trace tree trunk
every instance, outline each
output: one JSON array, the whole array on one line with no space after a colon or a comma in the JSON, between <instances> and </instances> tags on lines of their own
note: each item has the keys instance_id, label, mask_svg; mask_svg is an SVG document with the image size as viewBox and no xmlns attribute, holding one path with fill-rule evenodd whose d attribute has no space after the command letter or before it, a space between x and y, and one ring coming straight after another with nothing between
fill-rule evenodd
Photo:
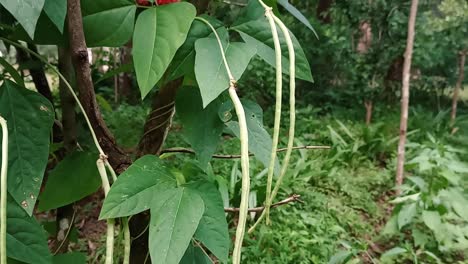
<instances>
[{"instance_id":1,"label":"tree trunk","mask_svg":"<svg viewBox=\"0 0 468 264\"><path fill-rule=\"evenodd\" d=\"M77 143L77 128L76 123L75 102L73 97L66 86L64 82L60 79L59 87L60 103L62 111L62 131L64 147L64 156L71 153L76 149ZM56 218L57 235L56 238L57 244L53 251L61 253L67 252L69 240L66 236L69 229L73 228L74 224L74 209L73 204L61 207L57 209ZM59 47L58 50L58 68L62 75L67 79L69 83L73 84L73 67L68 49Z\"/></svg>"},{"instance_id":2,"label":"tree trunk","mask_svg":"<svg viewBox=\"0 0 468 264\"><path fill-rule=\"evenodd\" d=\"M121 149L117 145L113 136L107 127L103 119L98 105L96 99L93 82L91 78L91 74L90 65L88 59L88 52L84 36L81 12L80 0L68 0L67 10L68 28L69 39L72 62L75 70L76 80L80 100L88 116L101 146L105 152L111 165L117 173L123 172L131 163L130 157Z\"/></svg>"},{"instance_id":3,"label":"tree trunk","mask_svg":"<svg viewBox=\"0 0 468 264\"><path fill-rule=\"evenodd\" d=\"M125 72L119 75L119 90L118 88L119 95L119 101L121 101L120 99L125 100L128 102L134 103L136 101L140 99L135 96L135 91L138 89L133 89L132 85L133 79L130 73ZM132 42L130 41L124 46L120 48L120 65L124 65L132 63Z\"/></svg>"},{"instance_id":4,"label":"tree trunk","mask_svg":"<svg viewBox=\"0 0 468 264\"><path fill-rule=\"evenodd\" d=\"M372 119L373 103L372 101L367 101L363 104L365 104L366 112L366 117L365 122L366 120L366 124L368 127L371 123Z\"/></svg>"},{"instance_id":5,"label":"tree trunk","mask_svg":"<svg viewBox=\"0 0 468 264\"><path fill-rule=\"evenodd\" d=\"M316 15L319 20L324 24L328 24L331 23L331 17L329 13L328 15L328 12L333 3L333 0L319 0L316 11Z\"/></svg>"},{"instance_id":6,"label":"tree trunk","mask_svg":"<svg viewBox=\"0 0 468 264\"><path fill-rule=\"evenodd\" d=\"M402 90L401 107L400 130L400 136L398 148L396 179L397 193L401 193L398 187L402 186L404 175L405 151L408 118L409 98L409 90L411 70L412 57L414 42L415 31L416 15L417 17L418 0L412 0L410 13L408 25L408 29L407 42L404 61L403 71Z\"/></svg>"},{"instance_id":7,"label":"tree trunk","mask_svg":"<svg viewBox=\"0 0 468 264\"><path fill-rule=\"evenodd\" d=\"M457 107L459 96L460 91L463 83L464 77L464 68L467 50L464 50L459 53L459 72L458 77L454 91L452 101L451 122L452 127L455 123L457 112Z\"/></svg>"}]
</instances>

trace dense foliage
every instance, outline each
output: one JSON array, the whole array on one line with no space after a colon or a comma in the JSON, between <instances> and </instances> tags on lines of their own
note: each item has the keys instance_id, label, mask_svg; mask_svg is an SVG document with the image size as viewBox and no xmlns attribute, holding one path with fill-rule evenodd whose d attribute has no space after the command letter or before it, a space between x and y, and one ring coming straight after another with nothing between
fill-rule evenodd
<instances>
[{"instance_id":1,"label":"dense foliage","mask_svg":"<svg viewBox=\"0 0 468 264\"><path fill-rule=\"evenodd\" d=\"M394 185L399 135L401 87L411 1L369 0L347 1L319 0L180 1L174 0L0 0L0 120L3 128L2 157L9 161L0 163L7 173L2 173L0 212L6 213L5 238L0 237L0 264L9 263L400 263L468 263L468 127L467 94L463 86L464 61L468 44L468 4L464 0L419 1L411 76L410 109L406 148L405 183ZM281 20L288 26L291 38L281 30ZM289 162L290 142L296 146ZM279 93L284 104L278 113ZM289 122L297 120L292 130ZM278 90L282 81L285 91Z\"/></svg>"}]
</instances>

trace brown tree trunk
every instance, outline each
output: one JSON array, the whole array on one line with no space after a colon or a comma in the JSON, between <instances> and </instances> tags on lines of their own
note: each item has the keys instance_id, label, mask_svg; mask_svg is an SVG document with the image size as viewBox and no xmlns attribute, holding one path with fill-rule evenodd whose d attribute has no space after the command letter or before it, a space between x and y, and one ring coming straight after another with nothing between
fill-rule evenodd
<instances>
[{"instance_id":1,"label":"brown tree trunk","mask_svg":"<svg viewBox=\"0 0 468 264\"><path fill-rule=\"evenodd\" d=\"M110 163L118 174L123 171L132 163L130 157L121 149L117 145L113 136L110 132L102 118L100 110L96 100L93 82L91 78L91 74L90 65L88 59L88 52L84 36L80 2L79 0L68 0L67 10L68 28L69 39L72 62L75 70L76 80L80 100L89 118L101 146L108 157Z\"/></svg>"},{"instance_id":2,"label":"brown tree trunk","mask_svg":"<svg viewBox=\"0 0 468 264\"><path fill-rule=\"evenodd\" d=\"M366 120L366 124L368 127L371 123L372 119L373 103L372 101L367 101L363 104L365 104L366 112L366 117L365 122Z\"/></svg>"},{"instance_id":3,"label":"brown tree trunk","mask_svg":"<svg viewBox=\"0 0 468 264\"><path fill-rule=\"evenodd\" d=\"M132 85L133 81L131 74L125 72L119 75L119 91L118 89L120 99L125 99L130 102L132 102L136 101L137 96L133 96L135 90L137 90L138 89L133 89ZM132 61L132 42L130 41L124 46L120 48L120 64L123 65L130 64Z\"/></svg>"},{"instance_id":4,"label":"brown tree trunk","mask_svg":"<svg viewBox=\"0 0 468 264\"><path fill-rule=\"evenodd\" d=\"M451 123L452 127L455 123L457 112L457 107L459 96L460 91L463 83L464 77L464 72L465 68L464 68L466 57L467 50L464 50L459 53L459 61L458 59L459 66L459 70L458 77L454 91L452 100L451 121Z\"/></svg>"},{"instance_id":5,"label":"brown tree trunk","mask_svg":"<svg viewBox=\"0 0 468 264\"><path fill-rule=\"evenodd\" d=\"M398 148L397 166L396 175L396 179L397 193L401 193L398 187L402 186L404 175L405 151L408 118L409 98L409 90L411 70L412 56L414 43L415 31L416 15L417 17L418 0L412 0L410 13L408 25L408 29L407 42L403 70L402 90L401 107L400 130L400 136Z\"/></svg>"},{"instance_id":6,"label":"brown tree trunk","mask_svg":"<svg viewBox=\"0 0 468 264\"><path fill-rule=\"evenodd\" d=\"M316 15L319 20L324 24L327 24L331 23L331 17L328 13L329 10L333 3L333 0L319 0L316 11Z\"/></svg>"},{"instance_id":7,"label":"brown tree trunk","mask_svg":"<svg viewBox=\"0 0 468 264\"><path fill-rule=\"evenodd\" d=\"M51 102L53 102L52 94L50 88L49 84L44 71L44 67L42 62L34 56L29 56L29 54L22 49L16 49L17 53L17 60L19 64L27 65L28 62L33 62L31 67L25 67L29 72L35 85L37 91ZM37 53L38 53L36 46L28 43L28 48Z\"/></svg>"},{"instance_id":8,"label":"brown tree trunk","mask_svg":"<svg viewBox=\"0 0 468 264\"><path fill-rule=\"evenodd\" d=\"M77 130L76 123L75 102L73 97L66 86L64 82L60 79L59 87L60 103L62 111L62 131L65 155L72 153L76 149L77 143ZM73 228L74 224L74 209L73 204L58 208L56 217L57 235L56 237L57 247L53 250L62 253L67 252L69 240L66 236L69 229ZM59 70L69 83L73 84L73 67L68 49L59 47L58 50L58 66Z\"/></svg>"}]
</instances>

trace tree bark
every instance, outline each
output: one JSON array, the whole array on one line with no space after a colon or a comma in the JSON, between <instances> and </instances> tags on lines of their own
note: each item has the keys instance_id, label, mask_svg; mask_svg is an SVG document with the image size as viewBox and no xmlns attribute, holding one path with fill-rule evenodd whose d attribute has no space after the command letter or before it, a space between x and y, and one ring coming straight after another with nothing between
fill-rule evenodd
<instances>
[{"instance_id":1,"label":"tree bark","mask_svg":"<svg viewBox=\"0 0 468 264\"><path fill-rule=\"evenodd\" d=\"M460 91L463 83L464 77L464 72L465 68L464 68L466 57L467 50L462 50L464 51L459 52L459 58L458 62L459 64L459 70L458 77L454 91L452 100L451 121L451 123L452 127L455 123L457 112L457 107L459 96Z\"/></svg>"},{"instance_id":2,"label":"tree bark","mask_svg":"<svg viewBox=\"0 0 468 264\"><path fill-rule=\"evenodd\" d=\"M333 0L319 0L316 11L316 15L319 20L324 24L328 24L331 23L331 17L329 13L328 15L328 12L333 3Z\"/></svg>"},{"instance_id":3,"label":"tree bark","mask_svg":"<svg viewBox=\"0 0 468 264\"><path fill-rule=\"evenodd\" d=\"M121 149L117 145L113 136L110 132L102 118L101 112L97 103L92 80L87 48L84 36L80 0L68 0L67 9L68 29L71 57L75 69L76 81L79 93L80 100L89 118L101 146L105 152L111 165L117 173L123 172L131 163L130 157Z\"/></svg>"},{"instance_id":4,"label":"tree bark","mask_svg":"<svg viewBox=\"0 0 468 264\"><path fill-rule=\"evenodd\" d=\"M37 91L51 102L53 102L52 94L50 88L49 84L46 77L43 64L40 60L33 56L29 56L29 54L22 49L16 49L17 53L17 61L24 66L28 62L32 62L35 64L29 67L25 67L29 72L35 85ZM28 44L28 48L37 53L38 53L36 46L32 44Z\"/></svg>"},{"instance_id":5,"label":"tree bark","mask_svg":"<svg viewBox=\"0 0 468 264\"><path fill-rule=\"evenodd\" d=\"M398 188L402 185L404 176L405 150L408 116L409 100L409 96L411 68L413 48L414 44L415 31L416 15L417 17L418 0L412 0L410 13L408 25L408 29L407 42L405 54L403 70L402 91L401 106L400 129L400 135L398 149L397 165L396 176L396 180L397 192L399 195L400 191Z\"/></svg>"},{"instance_id":6,"label":"tree bark","mask_svg":"<svg viewBox=\"0 0 468 264\"><path fill-rule=\"evenodd\" d=\"M371 123L372 119L373 103L372 101L367 101L363 104L365 104L366 113L366 117L365 122L366 120L366 124L368 127Z\"/></svg>"},{"instance_id":7,"label":"tree bark","mask_svg":"<svg viewBox=\"0 0 468 264\"><path fill-rule=\"evenodd\" d=\"M75 150L77 141L77 136L76 115L75 108L76 104L74 99L72 95L62 80L60 80L59 87L59 91L62 113L62 117L63 137L64 147L67 153L69 153ZM68 82L72 84L74 83L73 72L73 68L71 60L69 49L58 47L58 64L59 70L64 76L68 81Z\"/></svg>"},{"instance_id":8,"label":"tree bark","mask_svg":"<svg viewBox=\"0 0 468 264\"><path fill-rule=\"evenodd\" d=\"M144 134L141 139L138 147L137 156L142 156L148 154L159 154L169 130L175 110L175 99L177 91L182 82L182 78L180 78L169 82L163 86L154 98L153 102L152 111L147 119L144 129Z\"/></svg>"}]
</instances>

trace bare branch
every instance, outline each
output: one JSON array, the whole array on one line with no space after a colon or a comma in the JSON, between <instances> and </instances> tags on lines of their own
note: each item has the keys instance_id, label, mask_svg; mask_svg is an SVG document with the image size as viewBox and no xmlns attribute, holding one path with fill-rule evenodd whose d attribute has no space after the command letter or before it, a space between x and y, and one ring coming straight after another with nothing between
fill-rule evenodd
<instances>
[{"instance_id":1,"label":"bare branch","mask_svg":"<svg viewBox=\"0 0 468 264\"><path fill-rule=\"evenodd\" d=\"M274 208L279 206L288 204L294 202L302 202L300 199L301 196L297 194L294 194L289 197L277 203L271 205L271 208ZM253 208L250 208L249 207L248 212L257 212L261 213L264 209L264 207L257 207ZM235 213L239 212L239 208L224 208L224 211L230 213Z\"/></svg>"}]
</instances>

